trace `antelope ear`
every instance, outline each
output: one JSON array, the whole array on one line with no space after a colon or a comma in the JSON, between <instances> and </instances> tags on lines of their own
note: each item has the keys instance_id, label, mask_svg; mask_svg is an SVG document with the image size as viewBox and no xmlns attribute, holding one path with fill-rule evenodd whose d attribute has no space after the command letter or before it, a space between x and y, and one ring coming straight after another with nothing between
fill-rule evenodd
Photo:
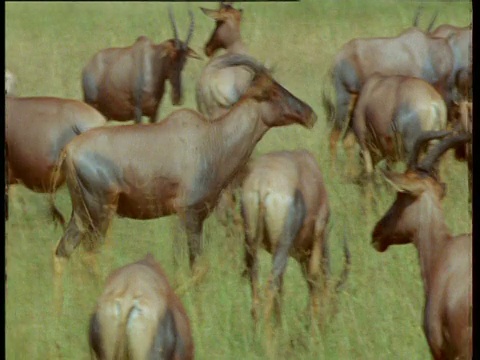
<instances>
[{"instance_id":1,"label":"antelope ear","mask_svg":"<svg viewBox=\"0 0 480 360\"><path fill-rule=\"evenodd\" d=\"M197 52L196 52L192 49L189 47L188 46L187 55L187 56L195 59L202 60L203 60L201 56L199 56Z\"/></svg>"},{"instance_id":2,"label":"antelope ear","mask_svg":"<svg viewBox=\"0 0 480 360\"><path fill-rule=\"evenodd\" d=\"M220 15L219 11L215 10L208 9L201 7L200 8L204 14L215 20L220 20Z\"/></svg>"},{"instance_id":3,"label":"antelope ear","mask_svg":"<svg viewBox=\"0 0 480 360\"><path fill-rule=\"evenodd\" d=\"M425 190L425 186L423 182L420 178L413 173L409 173L403 174L386 171L382 171L386 181L391 185L399 192L408 193L417 196L421 194Z\"/></svg>"}]
</instances>

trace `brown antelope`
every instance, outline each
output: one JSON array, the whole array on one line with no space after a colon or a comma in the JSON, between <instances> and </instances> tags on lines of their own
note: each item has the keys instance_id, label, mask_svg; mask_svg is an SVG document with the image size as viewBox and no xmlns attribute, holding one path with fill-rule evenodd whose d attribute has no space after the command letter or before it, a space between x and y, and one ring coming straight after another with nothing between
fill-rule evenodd
<instances>
[{"instance_id":1,"label":"brown antelope","mask_svg":"<svg viewBox=\"0 0 480 360\"><path fill-rule=\"evenodd\" d=\"M440 200L445 196L445 186L440 181L433 165L445 151L472 138L469 134L456 134L446 138L431 149L418 165L417 160L419 144L433 137L445 136L449 132L440 132L440 134L425 134L419 139L410 166L404 174L386 172L386 178L397 190L396 200L386 214L375 226L372 236L372 243L377 251L383 252L391 245L412 243L417 247L425 293L425 302L423 328L434 359L471 359L472 353L472 234L452 236L446 224Z\"/></svg>"},{"instance_id":2,"label":"brown antelope","mask_svg":"<svg viewBox=\"0 0 480 360\"><path fill-rule=\"evenodd\" d=\"M220 192L235 176L248 160L256 144L270 128L297 123L309 128L313 127L317 116L309 106L294 96L274 80L262 64L245 55L233 55L224 59L223 67L243 65L255 74L253 84L228 113L213 122L209 122L200 114L193 110L183 109L173 112L161 122L152 125L108 127L92 131L75 139L65 149L62 159L73 206L70 222L55 251L55 261L57 272L63 270L62 258L68 258L84 237L93 231L103 239L114 214L134 219L152 219L173 214L179 214L187 233L191 266L203 247L202 234L203 222L217 202Z\"/></svg>"},{"instance_id":3,"label":"brown antelope","mask_svg":"<svg viewBox=\"0 0 480 360\"><path fill-rule=\"evenodd\" d=\"M218 49L225 48L225 54L217 57L212 58L202 71L202 73L197 83L196 94L197 109L208 119L213 120L229 111L233 104L239 100L250 84L252 80L252 73L241 67L234 67L226 68L222 66L224 58L232 54L247 54L247 49L241 37L240 28L243 12L241 9L236 9L231 6L221 2L219 10L212 10L201 8L204 13L216 21L216 27L205 46L205 53L208 57L212 57Z\"/></svg>"},{"instance_id":4,"label":"brown antelope","mask_svg":"<svg viewBox=\"0 0 480 360\"><path fill-rule=\"evenodd\" d=\"M280 308L283 278L289 255L298 261L308 285L312 315L312 319L316 319L319 312L321 280L325 291L329 274L329 257L327 245L327 226L330 214L330 209L327 193L321 172L313 155L306 150L272 152L264 155L248 164L248 170L242 188L241 206L245 232L245 258L252 291L252 315L255 321L258 319L257 310L259 304L257 251L262 246L273 255L273 267L269 285L266 315L268 317L273 306L278 320L280 318ZM345 243L345 253L346 263L341 282L345 281L348 274L349 253Z\"/></svg>"},{"instance_id":5,"label":"brown antelope","mask_svg":"<svg viewBox=\"0 0 480 360\"><path fill-rule=\"evenodd\" d=\"M95 109L81 101L50 97L19 97L7 96L5 100L6 112L6 149L7 153L6 162L8 174L7 180L10 185L21 183L30 190L41 193L52 193L65 182L65 175L61 171L53 183L51 182L53 173L61 152L65 145L77 135L95 127L106 125L106 119ZM54 219L64 225L64 218L51 201L50 210Z\"/></svg>"},{"instance_id":6,"label":"brown antelope","mask_svg":"<svg viewBox=\"0 0 480 360\"><path fill-rule=\"evenodd\" d=\"M453 72L455 63L454 54L446 39L429 36L417 28L411 28L394 37L372 38L362 38L354 39L345 44L335 58L332 76L336 95L336 105L327 106L327 110L335 108L333 126L330 137L330 151L334 164L336 160L336 146L345 124L349 124L351 112L353 111L359 93L366 80L375 72L385 75L401 75L421 78L435 86L449 106L453 98L454 84L454 76ZM347 134L352 130L348 126ZM324 98L324 103L329 101Z\"/></svg>"},{"instance_id":7,"label":"brown antelope","mask_svg":"<svg viewBox=\"0 0 480 360\"><path fill-rule=\"evenodd\" d=\"M147 36L140 36L130 47L104 49L95 54L82 71L82 84L84 96L84 101L95 107L110 120L127 121L134 119L137 124L141 122L142 115L148 116L151 124L155 121L157 111L164 93L166 80L170 82L172 88L171 99L173 105L181 105L183 101L181 74L188 57L200 59L196 52L188 46L192 36L194 27L193 13L189 11L191 19L189 31L185 43L179 40L178 33L171 9L168 10L174 33L174 38L155 45Z\"/></svg>"},{"instance_id":8,"label":"brown antelope","mask_svg":"<svg viewBox=\"0 0 480 360\"><path fill-rule=\"evenodd\" d=\"M360 146L364 161L366 173L371 175L377 162L386 157L388 166L394 161L410 159L417 137L424 131L446 129L447 121L447 109L444 101L434 87L422 79L404 76L384 76L377 73L368 78L361 90L353 114L351 127Z\"/></svg>"},{"instance_id":9,"label":"brown antelope","mask_svg":"<svg viewBox=\"0 0 480 360\"><path fill-rule=\"evenodd\" d=\"M472 26L460 27L447 24L442 24L429 34L434 37L446 38L451 47L455 58L455 66L454 70L455 82L460 98L472 100Z\"/></svg>"},{"instance_id":10,"label":"brown antelope","mask_svg":"<svg viewBox=\"0 0 480 360\"><path fill-rule=\"evenodd\" d=\"M468 133L472 135L473 123L473 105L471 101L463 100L454 103L453 117L454 117L456 123L455 128ZM473 162L472 143L470 142L464 145L461 145L455 149L455 156L457 160L466 161L468 166L468 178L469 198L469 202L471 205L473 186Z\"/></svg>"},{"instance_id":11,"label":"brown antelope","mask_svg":"<svg viewBox=\"0 0 480 360\"><path fill-rule=\"evenodd\" d=\"M16 83L16 79L15 75L11 72L9 70L5 69L5 94L11 95L14 94L15 90Z\"/></svg>"},{"instance_id":12,"label":"brown antelope","mask_svg":"<svg viewBox=\"0 0 480 360\"><path fill-rule=\"evenodd\" d=\"M141 359L186 360L194 359L194 346L188 316L180 300L172 289L163 270L150 253L144 259L124 266L111 273L106 282L104 290L97 303L96 309L90 320L89 337L90 348L99 360Z\"/></svg>"}]
</instances>

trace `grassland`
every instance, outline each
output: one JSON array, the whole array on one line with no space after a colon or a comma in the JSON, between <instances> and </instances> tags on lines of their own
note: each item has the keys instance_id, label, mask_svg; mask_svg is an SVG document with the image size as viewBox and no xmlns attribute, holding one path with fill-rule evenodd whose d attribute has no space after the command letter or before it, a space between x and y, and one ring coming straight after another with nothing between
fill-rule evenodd
<instances>
[{"instance_id":1,"label":"grassland","mask_svg":"<svg viewBox=\"0 0 480 360\"><path fill-rule=\"evenodd\" d=\"M297 3L241 3L244 13L243 35L251 53L259 59L275 67L275 78L293 93L311 105L320 117L317 125L311 131L295 126L271 130L257 146L253 156L277 149L306 148L313 152L323 170L332 209L330 232L333 271L338 274L342 262L341 245L343 235L347 237L352 253L351 273L346 287L337 299L338 313L322 334L306 329L307 289L297 264L290 259L285 278L284 305L284 325L276 332L275 359L425 359L430 357L420 324L423 307L423 291L416 252L413 246L395 247L383 254L376 253L370 245L370 234L375 223L394 199L393 189L382 186L377 190L378 213L365 213L360 188L343 176L344 157L341 152L337 172L331 170L327 147L328 129L321 103L321 94L324 89L333 94L327 75L334 56L342 44L355 37L394 36L410 25L419 2L401 1L303 0ZM11 197L10 218L6 225L6 252L8 279L6 302L6 355L8 359L89 359L86 331L89 316L101 291L103 280L111 270L152 252L161 263L175 286L186 283L189 273L185 256L176 267L173 260L175 233L177 222L175 217L144 221L115 218L111 230L109 244L98 249L101 278L94 278L84 262L84 250L80 247L72 257L65 275L65 301L62 315L57 317L52 304L52 250L63 233L46 218L46 197L17 186ZM129 45L142 33L159 42L172 36L167 14L167 4L151 2L123 3L40 3L6 2L6 67L18 76L17 92L23 96L46 95L81 99L80 73L83 66L96 51L108 47ZM197 359L265 359L267 355L263 328L254 334L250 312L250 291L247 281L240 276L243 269L242 235L237 233L229 236L212 215L205 224L206 248L202 259L211 266L204 282L197 288L186 288L181 297L191 319ZM442 172L449 189L444 204L448 225L453 233L472 231L467 208L467 167L447 156ZM437 22L464 26L471 21L471 2L422 2L425 14L419 21L426 27L434 11L439 10ZM186 35L188 24L187 7L193 9L197 21L191 46L199 53L215 24L202 14L197 3L177 3L174 7L181 38ZM184 71L185 107L195 108L194 85L206 61L189 60ZM57 195L57 203L64 214L69 214L71 208L67 190L63 188ZM267 279L271 258L264 251L261 255L261 279ZM162 117L174 110L167 95L160 110ZM217 3L205 3L201 6L215 8Z\"/></svg>"}]
</instances>

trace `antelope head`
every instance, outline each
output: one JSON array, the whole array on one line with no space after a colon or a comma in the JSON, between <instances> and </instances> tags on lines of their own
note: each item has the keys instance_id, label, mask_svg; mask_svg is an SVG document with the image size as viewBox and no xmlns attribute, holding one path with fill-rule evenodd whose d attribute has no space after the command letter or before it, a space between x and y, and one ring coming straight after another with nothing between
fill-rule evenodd
<instances>
[{"instance_id":1,"label":"antelope head","mask_svg":"<svg viewBox=\"0 0 480 360\"><path fill-rule=\"evenodd\" d=\"M187 36L185 41L183 42L179 40L177 27L171 8L169 8L169 17L173 28L174 38L167 41L166 53L170 60L167 72L167 76L172 88L172 105L181 105L183 102L183 96L181 74L188 57L197 59L201 59L197 53L192 49L188 45L193 34L194 24L194 19L192 11L189 10L190 19L191 19Z\"/></svg>"},{"instance_id":2,"label":"antelope head","mask_svg":"<svg viewBox=\"0 0 480 360\"><path fill-rule=\"evenodd\" d=\"M432 207L440 207L440 202L445 194L445 184L440 182L434 165L447 150L460 144L471 140L471 135L465 133L455 134L445 131L424 132L417 140L407 169L404 174L389 172L384 172L385 179L397 190L397 196L392 206L374 228L372 236L372 244L377 251L383 252L391 245L397 245L411 243L416 233L422 228L436 226L432 217L434 213L431 211ZM418 155L422 147L430 140L445 138L430 150L420 163L418 161Z\"/></svg>"},{"instance_id":3,"label":"antelope head","mask_svg":"<svg viewBox=\"0 0 480 360\"><path fill-rule=\"evenodd\" d=\"M214 10L203 8L201 8L202 12L216 21L216 26L213 32L205 46L204 50L206 55L210 57L220 48L226 49L241 38L240 29L243 11L242 9L235 9L231 4L222 2L221 1L219 10Z\"/></svg>"}]
</instances>

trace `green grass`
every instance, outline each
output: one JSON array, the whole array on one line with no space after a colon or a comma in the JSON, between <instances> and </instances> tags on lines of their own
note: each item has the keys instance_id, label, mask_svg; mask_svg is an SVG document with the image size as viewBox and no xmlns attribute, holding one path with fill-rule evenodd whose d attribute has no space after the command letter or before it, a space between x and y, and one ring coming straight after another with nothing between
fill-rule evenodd
<instances>
[{"instance_id":1,"label":"green grass","mask_svg":"<svg viewBox=\"0 0 480 360\"><path fill-rule=\"evenodd\" d=\"M294 94L311 105L320 117L313 131L295 126L271 130L256 147L254 156L278 149L306 148L314 153L324 173L332 210L330 238L333 270L337 275L341 270L341 243L344 235L349 240L352 256L352 267L346 288L337 299L338 313L323 334L306 329L307 319L304 312L308 301L306 285L295 262L290 259L285 279L283 328L278 330L274 358L280 359L424 359L431 356L420 325L423 311L423 291L416 252L413 246L395 247L381 255L370 246L370 234L375 223L394 199L394 190L383 186L379 189L377 214L364 214L361 190L343 177L344 155L340 152L339 172L331 171L327 146L328 130L321 102L323 88L333 94L327 75L334 56L342 44L355 37L394 36L410 25L419 3L407 1L303 1L296 3L241 3L245 16L242 32L251 54L276 68L275 78ZM8 288L6 299L6 354L8 359L40 359L47 358L88 359L87 330L89 316L102 289L104 278L114 269L152 252L161 263L175 286L185 283L189 275L186 256L175 267L173 261L174 239L185 249L184 238L174 235L177 224L175 217L144 221L115 218L111 229L109 244L98 249L101 279L93 277L83 261L84 250L80 247L71 258L65 276L65 301L62 316L57 316L53 308L52 252L62 233L46 217L46 197L17 186L10 197L10 218L6 225L7 238L6 245ZM130 45L142 33L159 42L172 36L165 3L146 2L128 3L6 3L6 65L18 78L17 93L23 96L47 95L81 99L80 70L95 52L105 47ZM202 260L209 263L210 268L205 280L197 289L189 288L180 296L191 319L197 359L263 359L267 357L265 334L262 327L254 334L250 313L250 289L247 281L240 276L243 269L242 234L229 237L213 216L206 221L205 230L207 244ZM471 220L467 212L466 165L453 161L450 153L443 168L444 180L448 185L448 193L444 200L447 222L453 233L471 232ZM467 2L422 2L425 10L420 22L426 28L434 11L439 10L437 24L448 23L464 26L471 21L471 4ZM199 9L200 4L174 4L180 36L185 37L188 26L188 6L194 10L196 25L191 45L199 54L214 25ZM195 108L194 85L206 61L189 60L184 71L185 107ZM57 202L64 214L70 214L71 205L66 188L57 193ZM264 285L270 269L271 257L261 252L261 278ZM163 118L174 109L167 94L160 110ZM204 7L217 8L217 3L203 3Z\"/></svg>"}]
</instances>

